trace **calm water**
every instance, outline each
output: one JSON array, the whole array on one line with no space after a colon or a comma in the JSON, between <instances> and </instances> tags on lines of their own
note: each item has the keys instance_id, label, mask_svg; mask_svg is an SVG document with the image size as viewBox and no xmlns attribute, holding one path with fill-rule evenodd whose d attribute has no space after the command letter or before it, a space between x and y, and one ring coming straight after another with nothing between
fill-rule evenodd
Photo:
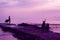
<instances>
[{"instance_id":1,"label":"calm water","mask_svg":"<svg viewBox=\"0 0 60 40\"><path fill-rule=\"evenodd\" d=\"M7 32L3 32L0 28L0 40L17 40L17 39L13 37L11 33ZM60 33L60 25L50 25L50 30L54 32ZM12 25L11 27L13 27Z\"/></svg>"},{"instance_id":2,"label":"calm water","mask_svg":"<svg viewBox=\"0 0 60 40\"><path fill-rule=\"evenodd\" d=\"M60 33L60 25L50 25L50 30L54 32Z\"/></svg>"},{"instance_id":3,"label":"calm water","mask_svg":"<svg viewBox=\"0 0 60 40\"><path fill-rule=\"evenodd\" d=\"M13 37L11 33L7 32L3 32L0 28L0 40L17 40L17 39Z\"/></svg>"},{"instance_id":4,"label":"calm water","mask_svg":"<svg viewBox=\"0 0 60 40\"><path fill-rule=\"evenodd\" d=\"M56 24L58 25L50 25L50 30L54 32L60 33L60 25ZM42 25L38 26L41 27L41 26Z\"/></svg>"}]
</instances>

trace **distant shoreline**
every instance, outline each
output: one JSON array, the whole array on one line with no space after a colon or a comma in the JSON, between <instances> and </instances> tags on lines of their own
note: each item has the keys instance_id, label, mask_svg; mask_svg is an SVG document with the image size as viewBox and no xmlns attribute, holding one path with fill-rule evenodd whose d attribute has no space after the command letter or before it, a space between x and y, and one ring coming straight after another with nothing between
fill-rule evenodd
<instances>
[{"instance_id":1,"label":"distant shoreline","mask_svg":"<svg viewBox=\"0 0 60 40\"><path fill-rule=\"evenodd\" d=\"M31 24L38 25L42 25L38 23L33 23ZM48 23L51 25L60 25L60 24L52 24ZM12 23L9 25L18 25L13 23ZM0 23L1 24L9 24L7 23ZM17 23L20 24L22 23ZM29 24L28 22L27 24Z\"/></svg>"}]
</instances>

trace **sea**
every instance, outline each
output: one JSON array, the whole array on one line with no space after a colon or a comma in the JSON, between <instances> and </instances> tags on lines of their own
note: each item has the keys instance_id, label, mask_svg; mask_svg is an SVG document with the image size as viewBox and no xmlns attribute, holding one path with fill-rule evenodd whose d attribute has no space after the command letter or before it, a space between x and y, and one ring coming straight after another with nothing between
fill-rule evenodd
<instances>
[{"instance_id":1,"label":"sea","mask_svg":"<svg viewBox=\"0 0 60 40\"><path fill-rule=\"evenodd\" d=\"M7 32L3 32L1 28L0 31L0 40L17 40L17 39L13 37L11 33Z\"/></svg>"},{"instance_id":2,"label":"sea","mask_svg":"<svg viewBox=\"0 0 60 40\"><path fill-rule=\"evenodd\" d=\"M52 24L54 25L50 25L50 30L57 33L60 33L60 24Z\"/></svg>"},{"instance_id":3,"label":"sea","mask_svg":"<svg viewBox=\"0 0 60 40\"><path fill-rule=\"evenodd\" d=\"M0 29L0 40L17 40L17 38L15 38L11 35L13 34L8 32L3 32L1 28ZM52 24L54 25L50 25L50 31L57 32L55 33L60 33L60 24ZM10 26L13 27L14 27L14 26ZM15 27L16 27L17 26L15 26Z\"/></svg>"}]
</instances>

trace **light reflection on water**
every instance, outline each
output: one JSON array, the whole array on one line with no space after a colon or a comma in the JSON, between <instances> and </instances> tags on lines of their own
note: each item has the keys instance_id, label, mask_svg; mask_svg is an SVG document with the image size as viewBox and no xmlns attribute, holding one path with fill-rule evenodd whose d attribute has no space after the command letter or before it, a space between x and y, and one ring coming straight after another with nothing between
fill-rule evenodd
<instances>
[{"instance_id":1,"label":"light reflection on water","mask_svg":"<svg viewBox=\"0 0 60 40\"><path fill-rule=\"evenodd\" d=\"M17 39L13 37L11 33L7 32L3 32L0 28L0 40L17 40Z\"/></svg>"},{"instance_id":2,"label":"light reflection on water","mask_svg":"<svg viewBox=\"0 0 60 40\"><path fill-rule=\"evenodd\" d=\"M54 32L60 33L60 25L50 25L50 30ZM9 27L17 28L19 28L15 25L13 25ZM41 26L42 25L38 26L41 27Z\"/></svg>"},{"instance_id":3,"label":"light reflection on water","mask_svg":"<svg viewBox=\"0 0 60 40\"><path fill-rule=\"evenodd\" d=\"M58 25L49 25L50 29L50 31L57 32L55 33L60 33L60 24L56 24ZM41 27L41 25L38 26Z\"/></svg>"},{"instance_id":4,"label":"light reflection on water","mask_svg":"<svg viewBox=\"0 0 60 40\"><path fill-rule=\"evenodd\" d=\"M60 33L60 25L50 25L50 30L54 32Z\"/></svg>"},{"instance_id":5,"label":"light reflection on water","mask_svg":"<svg viewBox=\"0 0 60 40\"><path fill-rule=\"evenodd\" d=\"M11 33L7 32L3 32L0 28L0 40L17 40L17 39L13 37ZM50 30L54 32L60 33L60 25L50 25ZM13 27L14 27L14 26L10 26ZM16 27L17 26L15 26L15 27Z\"/></svg>"},{"instance_id":6,"label":"light reflection on water","mask_svg":"<svg viewBox=\"0 0 60 40\"><path fill-rule=\"evenodd\" d=\"M49 25L51 31L58 33L60 33L60 24L56 24L58 25ZM41 25L38 26L41 27Z\"/></svg>"}]
</instances>

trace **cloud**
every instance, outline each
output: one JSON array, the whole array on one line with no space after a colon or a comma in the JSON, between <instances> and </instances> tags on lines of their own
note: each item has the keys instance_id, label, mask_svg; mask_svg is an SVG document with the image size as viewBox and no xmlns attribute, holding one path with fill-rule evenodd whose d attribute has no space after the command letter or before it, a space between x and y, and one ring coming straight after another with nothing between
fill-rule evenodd
<instances>
[{"instance_id":1,"label":"cloud","mask_svg":"<svg viewBox=\"0 0 60 40\"><path fill-rule=\"evenodd\" d=\"M7 6L16 6L25 7L29 7L38 5L42 5L48 2L46 1L48 0L0 0L0 4L1 3L8 3L4 5ZM2 5L3 5L4 4L2 4Z\"/></svg>"},{"instance_id":2,"label":"cloud","mask_svg":"<svg viewBox=\"0 0 60 40\"><path fill-rule=\"evenodd\" d=\"M55 1L49 0L4 0L2 1L0 0L0 7L1 13L0 11L1 16L0 14L1 17L1 19L3 15L5 19L6 18L9 16L11 16L13 20L13 21L18 22L19 21L24 22L22 21L29 22L31 21L32 22L38 22L42 20L44 18L45 18L50 21L52 20L52 21L56 20L54 21L60 20L60 19L58 19L60 16L60 5L57 5L59 4ZM55 17L56 17L56 18L55 19Z\"/></svg>"}]
</instances>

